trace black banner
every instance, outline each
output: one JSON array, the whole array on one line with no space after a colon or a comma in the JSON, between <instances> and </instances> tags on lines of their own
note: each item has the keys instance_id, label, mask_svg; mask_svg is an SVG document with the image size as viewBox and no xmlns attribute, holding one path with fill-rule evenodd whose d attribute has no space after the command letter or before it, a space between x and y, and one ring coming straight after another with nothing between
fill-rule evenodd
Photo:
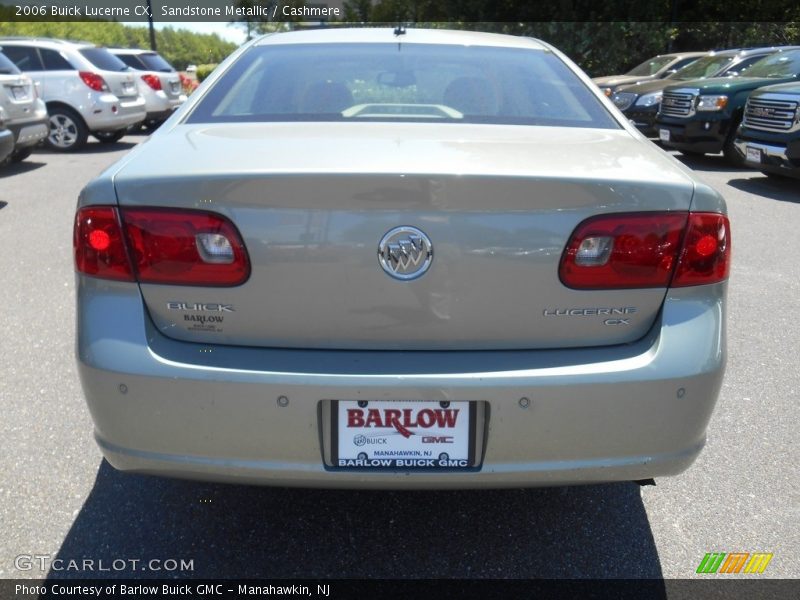
<instances>
[{"instance_id":1,"label":"black banner","mask_svg":"<svg viewBox=\"0 0 800 600\"><path fill-rule=\"evenodd\" d=\"M0 580L0 597L4 600L24 600L36 598L58 598L63 599L96 598L109 599L212 598L216 600L247 598L299 597L320 599L381 598L405 598L412 599L435 598L482 599L613 598L617 600L658 598L671 599L722 598L733 600L767 598L774 600L794 600L800 596L800 580L755 579L746 576L741 578L682 580L456 580L164 580L64 579L40 581L34 580Z\"/></svg>"},{"instance_id":2,"label":"black banner","mask_svg":"<svg viewBox=\"0 0 800 600\"><path fill-rule=\"evenodd\" d=\"M795 0L772 0L768 2L754 2L747 0L728 0L723 3L712 0L623 0L603 4L594 0L563 0L555 2L531 2L523 0L479 0L468 2L461 0L374 0L369 11L359 11L357 2L313 0L0 0L0 19L10 21L81 21L104 20L127 22L167 21L172 22L221 22L242 21L265 22L372 22L377 14L381 21L404 22L501 22L607 21L681 23L709 21L720 22L784 22L800 20L800 4Z\"/></svg>"}]
</instances>

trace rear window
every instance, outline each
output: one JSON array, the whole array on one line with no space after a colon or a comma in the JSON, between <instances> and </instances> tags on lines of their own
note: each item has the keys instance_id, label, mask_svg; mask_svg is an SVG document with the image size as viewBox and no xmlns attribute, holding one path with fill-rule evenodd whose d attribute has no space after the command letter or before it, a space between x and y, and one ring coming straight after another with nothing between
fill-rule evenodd
<instances>
[{"instance_id":1,"label":"rear window","mask_svg":"<svg viewBox=\"0 0 800 600\"><path fill-rule=\"evenodd\" d=\"M561 60L548 51L473 46L469 47L431 44L330 44L284 45L253 47L225 72L191 114L188 123L269 121L343 121L354 120L387 121L431 121L611 128L619 127L602 104Z\"/></svg>"},{"instance_id":2,"label":"rear window","mask_svg":"<svg viewBox=\"0 0 800 600\"><path fill-rule=\"evenodd\" d=\"M42 67L37 50L31 47L10 45L4 47L3 51L10 60L22 71L41 71Z\"/></svg>"},{"instance_id":3,"label":"rear window","mask_svg":"<svg viewBox=\"0 0 800 600\"><path fill-rule=\"evenodd\" d=\"M143 62L147 70L166 72L173 72L174 68L164 59L160 55L153 53L148 53L139 55L140 60Z\"/></svg>"},{"instance_id":4,"label":"rear window","mask_svg":"<svg viewBox=\"0 0 800 600\"><path fill-rule=\"evenodd\" d=\"M627 75L640 76L647 76L656 74L659 70L671 62L675 58L671 56L659 56L642 63L625 74Z\"/></svg>"},{"instance_id":5,"label":"rear window","mask_svg":"<svg viewBox=\"0 0 800 600\"><path fill-rule=\"evenodd\" d=\"M138 70L147 70L143 62L135 55L129 55L114 55L116 56L127 65L132 68Z\"/></svg>"},{"instance_id":6,"label":"rear window","mask_svg":"<svg viewBox=\"0 0 800 600\"><path fill-rule=\"evenodd\" d=\"M83 48L78 51L96 67L101 70L110 71L124 71L128 69L128 66L118 58L112 54L105 48Z\"/></svg>"},{"instance_id":7,"label":"rear window","mask_svg":"<svg viewBox=\"0 0 800 600\"><path fill-rule=\"evenodd\" d=\"M10 75L11 74L18 74L21 72L17 66L7 57L0 51L0 74Z\"/></svg>"}]
</instances>

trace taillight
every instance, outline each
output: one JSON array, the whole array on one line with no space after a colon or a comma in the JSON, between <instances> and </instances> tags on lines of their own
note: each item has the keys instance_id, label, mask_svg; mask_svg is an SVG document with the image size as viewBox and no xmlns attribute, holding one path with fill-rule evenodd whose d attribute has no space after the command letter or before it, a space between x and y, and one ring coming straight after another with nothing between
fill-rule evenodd
<instances>
[{"instance_id":1,"label":"taillight","mask_svg":"<svg viewBox=\"0 0 800 600\"><path fill-rule=\"evenodd\" d=\"M714 213L698 213L690 213L683 247L672 283L672 287L681 287L719 282L728 278L730 267L730 245L731 241L729 220L725 215Z\"/></svg>"},{"instance_id":2,"label":"taillight","mask_svg":"<svg viewBox=\"0 0 800 600\"><path fill-rule=\"evenodd\" d=\"M82 81L90 88L96 91L109 91L109 88L104 79L99 75L95 73L83 71L79 71L79 75Z\"/></svg>"},{"instance_id":3,"label":"taillight","mask_svg":"<svg viewBox=\"0 0 800 600\"><path fill-rule=\"evenodd\" d=\"M73 247L76 270L85 274L101 278L128 281L135 281L124 243L117 212L113 207L87 207L79 210L76 216L73 239Z\"/></svg>"},{"instance_id":4,"label":"taillight","mask_svg":"<svg viewBox=\"0 0 800 600\"><path fill-rule=\"evenodd\" d=\"M145 208L86 207L78 211L75 230L75 253L77 270L88 275L118 279L135 280L144 283L208 286L236 286L246 281L250 273L249 260L240 235L231 222L221 215L201 211ZM96 260L91 260L95 253L100 253L108 267L101 269L95 268Z\"/></svg>"},{"instance_id":5,"label":"taillight","mask_svg":"<svg viewBox=\"0 0 800 600\"><path fill-rule=\"evenodd\" d=\"M728 219L722 214L708 213L651 212L645 213L604 215L587 219L576 228L563 253L559 269L559 276L564 285L576 289L616 289L700 285L722 281L728 277L730 237Z\"/></svg>"},{"instance_id":6,"label":"taillight","mask_svg":"<svg viewBox=\"0 0 800 600\"><path fill-rule=\"evenodd\" d=\"M141 76L141 78L152 90L158 91L162 90L162 86L160 78L158 76L151 74L146 74Z\"/></svg>"},{"instance_id":7,"label":"taillight","mask_svg":"<svg viewBox=\"0 0 800 600\"><path fill-rule=\"evenodd\" d=\"M638 213L605 215L588 219L576 228L563 254L560 267L560 278L566 286L577 289L640 288L668 286L673 271L687 217L687 213Z\"/></svg>"}]
</instances>

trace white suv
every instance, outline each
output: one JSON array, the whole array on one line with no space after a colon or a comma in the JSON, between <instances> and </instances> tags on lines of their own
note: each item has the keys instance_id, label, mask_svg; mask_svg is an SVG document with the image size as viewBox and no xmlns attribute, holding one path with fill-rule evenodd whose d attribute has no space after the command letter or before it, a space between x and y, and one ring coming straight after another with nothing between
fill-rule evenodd
<instances>
[{"instance_id":1,"label":"white suv","mask_svg":"<svg viewBox=\"0 0 800 600\"><path fill-rule=\"evenodd\" d=\"M30 155L34 147L48 135L48 116L44 102L39 98L32 80L27 76L21 73L14 63L4 55L0 46L0 110L5 115L6 126L12 134L13 152L4 159L0 159L0 165L9 162L17 162L25 159Z\"/></svg>"},{"instance_id":2,"label":"white suv","mask_svg":"<svg viewBox=\"0 0 800 600\"><path fill-rule=\"evenodd\" d=\"M50 132L46 141L51 148L61 151L76 151L85 144L90 133L103 142L116 142L124 135L129 126L142 122L146 118L145 101L139 92L134 74L125 64L106 49L87 43L37 38L0 38L4 53L24 72L34 80L48 109Z\"/></svg>"},{"instance_id":3,"label":"white suv","mask_svg":"<svg viewBox=\"0 0 800 600\"><path fill-rule=\"evenodd\" d=\"M108 50L137 72L140 91L145 100L147 114L146 125L155 128L168 118L171 114L185 102L187 97L183 92L180 77L173 67L156 52L139 49L121 49L112 48Z\"/></svg>"}]
</instances>

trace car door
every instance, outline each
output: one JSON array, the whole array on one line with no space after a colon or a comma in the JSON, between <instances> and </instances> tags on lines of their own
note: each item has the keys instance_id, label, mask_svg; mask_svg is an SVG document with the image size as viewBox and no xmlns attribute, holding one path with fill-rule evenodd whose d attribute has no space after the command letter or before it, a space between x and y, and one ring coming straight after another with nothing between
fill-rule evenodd
<instances>
[{"instance_id":1,"label":"car door","mask_svg":"<svg viewBox=\"0 0 800 600\"><path fill-rule=\"evenodd\" d=\"M41 91L46 99L60 98L65 100L71 97L70 92L74 91L75 86L79 81L76 75L76 69L67 59L63 54L54 49L40 48L39 52L42 60L43 68L42 74L43 88Z\"/></svg>"}]
</instances>

